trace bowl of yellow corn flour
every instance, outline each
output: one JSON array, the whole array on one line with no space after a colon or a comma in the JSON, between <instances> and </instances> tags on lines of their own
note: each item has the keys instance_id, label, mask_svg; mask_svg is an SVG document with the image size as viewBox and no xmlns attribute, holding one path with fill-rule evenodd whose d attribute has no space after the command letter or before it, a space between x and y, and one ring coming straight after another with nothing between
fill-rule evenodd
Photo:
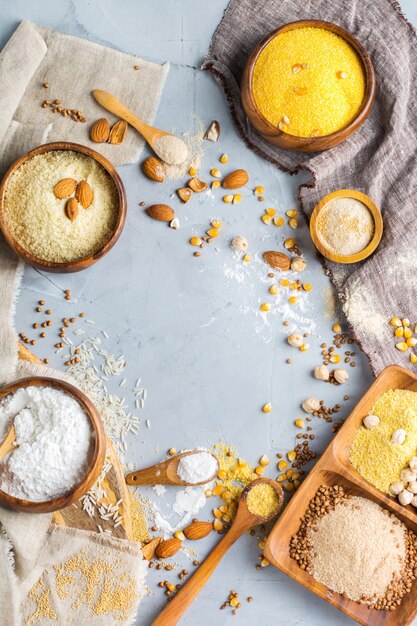
<instances>
[{"instance_id":1,"label":"bowl of yellow corn flour","mask_svg":"<svg viewBox=\"0 0 417 626\"><path fill-rule=\"evenodd\" d=\"M320 151L336 146L352 134L366 119L371 109L375 96L375 76L371 61L366 51L354 36L335 24L317 20L307 20L287 24L270 33L255 49L249 57L242 79L241 92L244 109L254 127L265 139L282 148L308 152Z\"/></svg>"}]
</instances>

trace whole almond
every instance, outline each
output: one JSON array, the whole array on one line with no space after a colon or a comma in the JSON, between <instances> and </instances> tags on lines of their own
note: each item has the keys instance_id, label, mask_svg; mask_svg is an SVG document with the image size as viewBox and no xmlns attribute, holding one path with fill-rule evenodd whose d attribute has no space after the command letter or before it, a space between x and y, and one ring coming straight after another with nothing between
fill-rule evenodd
<instances>
[{"instance_id":1,"label":"whole almond","mask_svg":"<svg viewBox=\"0 0 417 626\"><path fill-rule=\"evenodd\" d=\"M72 197L67 201L66 206L66 213L67 217L72 221L70 222L74 222L78 215L78 203L76 199L77 198Z\"/></svg>"},{"instance_id":2,"label":"whole almond","mask_svg":"<svg viewBox=\"0 0 417 626\"><path fill-rule=\"evenodd\" d=\"M76 189L75 196L78 201L82 206L85 209L89 208L93 200L93 192L89 184L85 180L81 180L78 184Z\"/></svg>"},{"instance_id":3,"label":"whole almond","mask_svg":"<svg viewBox=\"0 0 417 626\"><path fill-rule=\"evenodd\" d=\"M94 123L91 128L90 132L90 136L91 140L97 143L102 143L107 141L109 137L110 131L110 126L108 120L105 118L101 118Z\"/></svg>"},{"instance_id":4,"label":"whole almond","mask_svg":"<svg viewBox=\"0 0 417 626\"><path fill-rule=\"evenodd\" d=\"M249 180L249 176L245 169L238 169L226 176L223 181L223 187L227 189L237 189L245 185Z\"/></svg>"},{"instance_id":5,"label":"whole almond","mask_svg":"<svg viewBox=\"0 0 417 626\"><path fill-rule=\"evenodd\" d=\"M75 189L76 185L76 181L71 178L64 178L55 185L53 190L55 195L57 199L63 199L67 198L72 195Z\"/></svg>"},{"instance_id":6,"label":"whole almond","mask_svg":"<svg viewBox=\"0 0 417 626\"><path fill-rule=\"evenodd\" d=\"M181 201L181 202L186 203L190 200L193 194L193 193L192 189L188 188L181 188L176 190L176 192Z\"/></svg>"},{"instance_id":7,"label":"whole almond","mask_svg":"<svg viewBox=\"0 0 417 626\"><path fill-rule=\"evenodd\" d=\"M198 193L205 191L208 187L208 184L202 181L199 178L195 177L191 179L190 179L187 184L189 188Z\"/></svg>"},{"instance_id":8,"label":"whole almond","mask_svg":"<svg viewBox=\"0 0 417 626\"><path fill-rule=\"evenodd\" d=\"M161 537L157 537L142 547L142 553L144 558L149 561L155 556L156 549L161 542L162 544L163 538Z\"/></svg>"},{"instance_id":9,"label":"whole almond","mask_svg":"<svg viewBox=\"0 0 417 626\"><path fill-rule=\"evenodd\" d=\"M196 521L198 522L194 522L183 530L183 532L187 539L192 540L196 540L201 539L207 536L213 529L212 523L208 522L200 521Z\"/></svg>"},{"instance_id":10,"label":"whole almond","mask_svg":"<svg viewBox=\"0 0 417 626\"><path fill-rule=\"evenodd\" d=\"M127 130L127 124L124 120L120 120L114 124L111 129L108 140L110 144L121 144L124 140Z\"/></svg>"},{"instance_id":11,"label":"whole almond","mask_svg":"<svg viewBox=\"0 0 417 626\"><path fill-rule=\"evenodd\" d=\"M162 559L169 558L175 555L179 550L181 546L181 541L176 538L171 538L161 542L156 548L155 553L158 558Z\"/></svg>"},{"instance_id":12,"label":"whole almond","mask_svg":"<svg viewBox=\"0 0 417 626\"><path fill-rule=\"evenodd\" d=\"M164 204L155 204L147 208L146 211L150 217L154 219L159 221L170 222L175 216L174 210L168 205Z\"/></svg>"},{"instance_id":13,"label":"whole almond","mask_svg":"<svg viewBox=\"0 0 417 626\"><path fill-rule=\"evenodd\" d=\"M143 162L142 167L144 173L148 178L157 182L163 182L165 178L165 172L162 164L159 160L154 157L150 157Z\"/></svg>"},{"instance_id":14,"label":"whole almond","mask_svg":"<svg viewBox=\"0 0 417 626\"><path fill-rule=\"evenodd\" d=\"M291 260L286 254L276 251L268 251L263 253L263 257L264 261L270 265L271 267L279 269L283 271L286 271L290 269Z\"/></svg>"}]
</instances>

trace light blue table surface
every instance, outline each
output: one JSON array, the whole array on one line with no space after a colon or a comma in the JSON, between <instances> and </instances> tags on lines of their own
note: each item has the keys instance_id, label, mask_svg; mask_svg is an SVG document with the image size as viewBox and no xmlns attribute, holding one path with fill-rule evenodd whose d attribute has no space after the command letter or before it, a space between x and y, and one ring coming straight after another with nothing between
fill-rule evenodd
<instances>
[{"instance_id":1,"label":"light blue table surface","mask_svg":"<svg viewBox=\"0 0 417 626\"><path fill-rule=\"evenodd\" d=\"M30 333L31 313L39 298L46 299L56 319L86 310L96 324L90 334L104 330L110 335L104 346L112 352L122 352L127 360L126 376L131 385L140 376L148 394L139 435L130 438L127 459L139 467L158 462L169 447L180 449L211 445L220 439L237 447L241 455L255 465L262 453L272 459L266 475L276 476L275 454L293 448L295 432L293 420L301 415L300 402L310 394L323 398L328 406L342 400L345 392L351 396L340 415L345 417L372 380L365 355L357 355L349 383L341 389L315 381L310 372L320 361L320 342L331 340L334 318L327 316L329 283L317 259L305 223L295 233L309 265L302 278L314 285L303 315L316 324L309 351L303 354L286 345L282 315L271 315L266 325L258 313L259 303L268 299L260 262L254 262L241 283L234 273L239 267L228 244L237 233L249 238L251 253L255 256L293 232L286 227L281 231L263 225L259 218L263 206L275 206L282 211L295 206L295 192L301 179L284 175L246 149L233 128L224 98L211 76L198 69L227 2L223 0L163 0L159 2L95 0L45 0L41 2L0 0L0 46L4 45L20 21L26 19L63 32L83 37L151 60L170 61L172 65L155 124L160 127L179 132L196 128L195 114L204 125L217 118L223 127L220 144L208 144L200 174L206 180L221 151L229 154L230 166L242 167L250 171L251 183L265 185L266 205L258 204L248 190L242 203L231 209L220 202L221 194L195 197L192 203L177 209L183 228L175 232L149 219L137 203L166 202L177 186L174 180L156 189L134 165L119 169L127 190L129 210L126 227L117 246L101 263L77 275L43 274L26 267L16 314L16 329ZM191 626L216 626L232 624L272 626L321 626L348 625L349 619L272 567L255 570L259 551L256 540L245 535L231 550L181 623ZM150 570L148 580L152 594L141 602L136 625L148 626L167 600L156 584L165 577L175 580L176 576ZM214 216L220 216L225 224L218 242L195 260L187 242L192 233L202 232ZM314 449L321 452L332 437L330 425L320 421L315 428ZM218 609L233 588L243 600L238 616ZM39 341L35 353L49 357L53 366L64 368L48 342L46 350ZM417 25L417 4L412 0L403 0L401 5L410 20ZM201 560L217 539L214 534L196 546ZM61 290L70 289L79 302L65 303ZM264 416L259 407L271 400L274 411ZM210 519L211 502L199 519ZM247 595L255 597L252 605L246 602ZM284 363L289 356L294 361L291 366ZM184 567L193 570L184 556ZM132 405L132 395L125 396Z\"/></svg>"}]
</instances>

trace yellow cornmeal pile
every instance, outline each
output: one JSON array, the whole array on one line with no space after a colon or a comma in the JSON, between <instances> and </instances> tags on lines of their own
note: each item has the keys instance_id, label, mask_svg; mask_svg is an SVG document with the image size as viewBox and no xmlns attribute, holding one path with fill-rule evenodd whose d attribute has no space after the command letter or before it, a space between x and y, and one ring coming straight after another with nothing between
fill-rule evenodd
<instances>
[{"instance_id":1,"label":"yellow cornmeal pile","mask_svg":"<svg viewBox=\"0 0 417 626\"><path fill-rule=\"evenodd\" d=\"M355 117L361 105L365 91L365 78L362 62L353 49L344 39L333 33L321 28L308 27L291 30L277 35L260 53L253 72L253 93L256 104L267 120L288 134L301 137L325 136L343 128Z\"/></svg>"},{"instance_id":2,"label":"yellow cornmeal pile","mask_svg":"<svg viewBox=\"0 0 417 626\"><path fill-rule=\"evenodd\" d=\"M350 451L350 461L355 469L370 483L378 489L388 494L391 484L398 482L401 472L408 464L411 458L416 455L417 445L417 392L396 389L388 391L378 398L370 410L370 415L376 415L380 421L376 427L371 429L361 426L355 434ZM391 439L394 432L399 429L403 429L407 433L404 443L393 443Z\"/></svg>"},{"instance_id":3,"label":"yellow cornmeal pile","mask_svg":"<svg viewBox=\"0 0 417 626\"><path fill-rule=\"evenodd\" d=\"M132 522L132 528L133 540L142 544L148 543L151 539L148 528L146 517L146 510L145 505L141 498L135 495L130 490L128 493L130 506L130 510Z\"/></svg>"},{"instance_id":4,"label":"yellow cornmeal pile","mask_svg":"<svg viewBox=\"0 0 417 626\"><path fill-rule=\"evenodd\" d=\"M265 517L269 517L279 510L280 501L276 491L269 483L261 483L256 485L249 490L246 501L248 509L254 515Z\"/></svg>"},{"instance_id":5,"label":"yellow cornmeal pile","mask_svg":"<svg viewBox=\"0 0 417 626\"><path fill-rule=\"evenodd\" d=\"M96 252L107 242L114 231L119 209L117 190L112 180L103 167L90 157L68 150L50 152L35 156L19 167L10 180L6 188L4 209L7 223L14 238L25 250L46 261L61 263L82 259ZM64 178L71 178L77 181L86 180L93 191L93 201L87 210L80 205L77 218L72 222L65 213L66 199L58 199L54 193L54 185Z\"/></svg>"}]
</instances>

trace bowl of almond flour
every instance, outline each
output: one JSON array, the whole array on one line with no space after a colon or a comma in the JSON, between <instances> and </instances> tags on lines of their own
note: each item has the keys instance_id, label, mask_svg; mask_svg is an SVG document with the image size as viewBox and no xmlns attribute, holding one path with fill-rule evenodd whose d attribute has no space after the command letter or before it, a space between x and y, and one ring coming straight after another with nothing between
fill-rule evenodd
<instances>
[{"instance_id":1,"label":"bowl of almond flour","mask_svg":"<svg viewBox=\"0 0 417 626\"><path fill-rule=\"evenodd\" d=\"M26 262L40 269L55 272L74 272L87 268L103 257L114 245L122 232L126 215L126 197L123 184L117 172L110 162L94 150L77 144L59 142L42 145L23 156L10 167L0 184L0 229L11 248Z\"/></svg>"},{"instance_id":2,"label":"bowl of almond flour","mask_svg":"<svg viewBox=\"0 0 417 626\"><path fill-rule=\"evenodd\" d=\"M41 377L21 380L0 390L0 441L4 439L13 424L15 432L15 442L13 450L0 461L0 505L33 513L56 511L70 505L84 495L96 482L104 462L106 446L104 430L100 417L95 408L86 396L70 384L59 380Z\"/></svg>"}]
</instances>

